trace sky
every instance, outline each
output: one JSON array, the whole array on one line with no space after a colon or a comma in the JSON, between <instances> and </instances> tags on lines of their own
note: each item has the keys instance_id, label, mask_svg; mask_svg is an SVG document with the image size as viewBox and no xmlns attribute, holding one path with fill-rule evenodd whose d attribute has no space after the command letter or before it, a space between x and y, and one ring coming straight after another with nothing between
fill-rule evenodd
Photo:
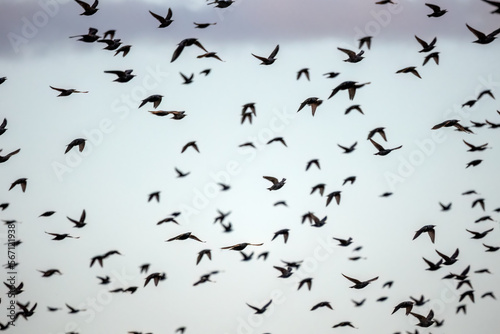
<instances>
[{"instance_id":1,"label":"sky","mask_svg":"<svg viewBox=\"0 0 500 334\"><path fill-rule=\"evenodd\" d=\"M3 283L13 276L17 287L22 281L25 291L12 298L2 284L0 323L7 324L10 303L37 305L29 319L19 318L5 333L174 333L178 327L186 327L186 332L251 334L297 332L380 333L496 333L498 301L481 295L490 291L498 295L499 252L485 252L485 245L500 246L498 183L498 130L489 126L473 127L471 121L499 123L500 70L498 41L478 45L465 23L487 34L499 28L494 7L482 1L463 0L434 2L449 11L439 18L427 17L431 10L418 0L383 5L357 0L322 1L238 0L223 10L206 1L101 1L94 16L79 15L84 10L74 1L52 0L30 1L3 1L0 5L0 76L8 79L0 85L0 121L7 119L7 129L0 137L1 156L20 148L20 152L0 165L0 203L10 204L0 214L2 221L17 221L0 231L0 263L6 264L10 255L19 263L14 274L2 266ZM132 50L124 57L103 49L104 43L84 43L70 36L86 34L91 26L101 35L110 28ZM441 327L420 328L417 318L401 310L391 314L398 303L423 295L430 301L411 311L445 321ZM164 95L157 110L185 110L186 117L179 120L154 115L151 102L138 109L142 100L153 94ZM173 51L185 38L194 38L223 60L196 57L205 52L196 46L185 47L179 58L171 63ZM450 255L459 248L458 262L431 272L422 258L438 262L437 251ZM350 64L339 47L359 52L358 38L372 36L371 48L362 47L364 60ZM432 60L422 66L425 55L415 36L429 42L436 36L439 66ZM346 90L328 98L335 87L344 81L369 82L350 101ZM372 139L386 148L402 147L383 157L367 138L369 131L384 126L387 142L377 133ZM264 244L245 248L245 254L255 253L250 261L243 261L240 252L220 248L244 242ZM452 118L474 131L470 134L447 127L432 130L432 126ZM450 273L459 274L468 266L472 288L443 277ZM133 69L134 78L126 83L112 82L117 77L104 71ZM289 278L278 278L283 262L303 261ZM173 23L164 29L148 11L164 15L171 7ZM241 125L242 105L255 102L256 116ZM278 44L280 48L273 65L263 66L252 54L267 57ZM297 112L302 102L311 96L323 100L313 117L309 105ZM342 274L362 280L379 277L365 288L357 290ZM424 233L412 241L416 231L426 225L435 225L435 243ZM49 86L89 91L60 98ZM316 228L301 219L309 211L327 223ZM92 258L112 250L121 252L106 258L102 267L90 264ZM230 212L223 224L231 223L234 231L227 233L215 219L220 212ZM271 184L263 175L287 180L280 190L268 191ZM68 143L77 138L87 139L82 153L76 147L65 154ZM148 273L165 273L165 280L143 286ZM168 240L188 231L203 241ZM54 241L47 233L66 233L79 238ZM76 229L67 217L78 220L84 209L86 226ZM341 190L341 202L326 204L328 194ZM212 257L195 264L199 251L210 248ZM476 241L466 229L480 232L493 228L484 238ZM477 146L487 143L485 151L469 152L464 140ZM261 307L272 300L264 314L257 314L245 304ZM214 271L211 281L193 286L200 276ZM109 293L115 288L139 287L135 293ZM21 178L27 178L26 192L10 184ZM313 278L311 290L297 287L303 278ZM414 65L421 78L397 70ZM288 242L273 235L281 229L289 229ZM22 242L9 254L9 235ZM327 300L333 307L310 311L314 305ZM62 274L44 278L40 271L58 269ZM334 238L353 239L353 244L342 248ZM195 140L200 152L190 148L181 153L184 144ZM319 183L326 184L323 196L310 190ZM176 212L176 223L156 224ZM310 80L296 75L302 68L309 68ZM110 284L101 286L96 276L110 276ZM192 84L184 84L180 74L194 75ZM320 167L305 168L311 159L319 159ZM160 200L147 201L150 193L160 191ZM340 147L356 144L354 152L346 154ZM460 296L474 289L475 302ZM458 305L466 304L468 314L456 313ZM217 23L199 30L192 23ZM331 327L346 320L356 327ZM357 176L354 184L342 184L348 176ZM344 110L358 104L364 113ZM451 209L443 212L439 203L452 203ZM83 310L71 315L65 304ZM150 263L149 272L140 273L140 265ZM341 73L331 80L322 74L328 72ZM483 197L485 208L471 203ZM175 168L190 174L179 179ZM495 96L477 97L487 89ZM39 216L46 211L56 211L48 218ZM478 158L480 165L465 167ZM366 302L357 308L351 300ZM256 148L239 146L250 141ZM271 142L281 136L287 143ZM493 219L474 223L486 215ZM231 186L223 192L218 183ZM487 267L490 273L474 272ZM268 251L267 259L256 257ZM471 107L462 104L475 99ZM273 204L284 200L287 206Z\"/></svg>"}]
</instances>

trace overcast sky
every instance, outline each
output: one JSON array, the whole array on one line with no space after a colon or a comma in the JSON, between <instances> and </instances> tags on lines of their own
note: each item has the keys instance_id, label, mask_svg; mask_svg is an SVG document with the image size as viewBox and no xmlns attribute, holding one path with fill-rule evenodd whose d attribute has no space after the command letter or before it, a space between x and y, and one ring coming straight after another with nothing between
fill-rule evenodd
<instances>
[{"instance_id":1,"label":"overcast sky","mask_svg":"<svg viewBox=\"0 0 500 334\"><path fill-rule=\"evenodd\" d=\"M0 323L8 323L6 308L12 300L37 306L33 317L21 318L5 332L16 333L171 333L185 325L187 334L203 332L249 334L299 332L415 333L458 333L467 332L496 333L498 301L482 295L490 290L498 296L499 253L485 251L487 245L500 246L498 184L499 130L486 125L469 134L450 128L430 129L435 125L451 118L470 128L471 121L499 123L500 69L498 40L486 45L478 45L465 23L487 34L500 27L493 6L480 1L442 1L437 4L449 11L441 18L426 17L432 11L419 1L399 1L397 5L380 5L364 1L326 1L238 0L226 9L215 8L206 1L100 1L96 15L81 16L82 9L75 1L4 1L0 6L0 77L8 77L0 86L1 120L7 119L7 131L0 136L0 156L21 148L20 152L0 165L0 203L10 203L0 214L1 220L16 220L15 237L23 242L16 248L16 285L24 282L24 291L13 300L2 287ZM98 35L115 28L115 37L132 47L126 58L103 49L104 43L84 43L70 36L86 34L90 26L98 29ZM431 301L412 310L425 316L432 309L437 320L446 320L441 328L420 328L416 317L392 312L397 303L422 295ZM158 110L183 110L187 116L180 121L153 115L151 102L138 109L142 99L154 94L164 95ZM170 62L178 43L187 38L194 38L224 61L197 57L205 52L196 46L187 46L177 60ZM364 60L349 64L338 46L359 52L358 38L373 35L370 51L364 46ZM458 262L431 272L421 257L438 262L437 250L449 256L459 247ZM437 37L438 66L432 59L422 67L425 55L414 35L428 42ZM403 147L385 156L374 155L378 150L366 139L369 131L384 126L387 142L378 133L372 138L386 148ZM358 90L352 102L345 90L328 99L335 86L350 80L368 84ZM243 250L254 258L244 263L239 252L219 248L243 242L265 243ZM441 278L450 273L460 274L469 264L471 288ZM304 261L290 278L277 278L282 261ZM113 82L116 76L103 71L133 69L134 78L126 83ZM415 231L427 224L437 225L434 245L425 233L412 241ZM171 7L173 23L163 30L148 10L165 16ZM307 211L327 220L320 229L300 220ZM241 125L242 105L255 102L256 116ZM252 54L267 57L279 43L278 59L270 66L262 65ZM313 117L309 105L297 112L301 103L311 96L323 100ZM356 290L343 274L363 280L380 277L365 288ZM272 184L262 176L286 178L285 186L277 191L266 190ZM189 240L168 242L164 240L189 231L206 243ZM89 91L60 98L49 86ZM165 272L168 279L144 287L146 275ZM113 255L89 268L91 258L116 249L123 255ZM82 153L75 147L65 155L66 146L76 138L87 139ZM215 220L219 211L230 212L223 224L233 223L229 234ZM75 229L67 217L78 220L85 209L87 226ZM260 307L273 300L266 313L257 316L245 303ZM53 241L47 233L67 233L80 238ZM488 144L483 152L468 152L463 140L475 145ZM326 207L326 195L341 190L340 205L333 201ZM474 240L466 229L480 232L494 228L484 239ZM212 260L205 258L196 266L198 251L211 248ZM313 277L312 289L297 289L300 279ZM200 276L215 270L210 282L193 286ZM19 178L27 178L26 192L10 185ZM181 212L175 223L156 224L174 212ZM286 245L280 235L272 241L275 231L290 229ZM354 240L348 247L339 247L333 237ZM396 70L415 65L420 77ZM135 294L108 291L138 285ZM474 290L475 302L459 298L466 290ZM333 309L310 309L321 301L329 301ZM310 78L295 79L299 69L309 68ZM319 183L326 184L324 196L310 190ZM48 269L59 269L62 275L40 277ZM191 148L180 151L190 140L196 142L200 153ZM331 328L344 320L358 328ZM337 145L350 146L357 142L354 152L347 154ZM70 315L65 304L87 310ZM184 84L180 72L194 77L192 84ZM147 201L150 193L160 191L160 201ZM100 285L96 275L112 279L110 285ZM193 23L217 23L205 29L196 29ZM319 159L320 167L305 168L311 159ZM3 265L7 262L8 249L6 244L0 258ZM467 315L455 311L460 304L467 304ZM139 272L142 263L151 264L148 274ZM442 212L439 203L452 203L450 211ZM357 176L354 184L342 184L348 176ZM345 109L359 104L364 114ZM489 89L496 99L486 94L477 101L479 93ZM484 197L485 210L472 202ZM8 227L0 235L3 244L7 243ZM191 174L178 179L175 168ZM336 78L326 79L326 72L340 72ZM481 159L480 165L465 168L470 161ZM287 144L267 141L281 136ZM38 217L46 211L56 211L51 217ZM365 298L366 302L359 308L352 303ZM251 141L256 149L238 145ZM266 251L270 254L265 260L256 256ZM473 272L487 267L492 274ZM231 185L223 192L217 182ZM469 100L477 100L472 107L462 105ZM484 215L493 219L476 223ZM211 68L207 77L199 72ZM391 289L382 285L393 280ZM461 195L471 189L477 194ZM273 205L286 200L287 206ZM52 313L46 307L59 307Z\"/></svg>"}]
</instances>

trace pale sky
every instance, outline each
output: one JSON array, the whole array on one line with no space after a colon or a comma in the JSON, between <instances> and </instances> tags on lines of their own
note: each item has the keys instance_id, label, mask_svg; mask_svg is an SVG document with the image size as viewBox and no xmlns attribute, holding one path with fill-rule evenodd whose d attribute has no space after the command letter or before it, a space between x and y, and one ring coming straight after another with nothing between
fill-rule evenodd
<instances>
[{"instance_id":1,"label":"pale sky","mask_svg":"<svg viewBox=\"0 0 500 334\"><path fill-rule=\"evenodd\" d=\"M16 248L16 285L23 281L25 290L13 300L2 287L0 323L8 323L7 308L11 300L38 306L28 321L21 317L6 333L171 333L185 325L187 333L253 334L299 332L414 333L497 333L498 301L482 295L490 290L498 296L499 253L487 252L482 243L500 247L498 177L499 129L471 127L472 135L449 128L430 130L436 123L457 118L463 126L472 126L471 121L499 123L500 82L499 41L479 46L465 23L487 34L499 28L493 6L480 1L436 1L449 12L439 18L426 17L432 11L420 1L401 1L396 5L380 5L365 1L326 1L238 0L226 9L215 8L206 1L100 1L96 15L80 16L82 9L75 1L45 1L5 1L0 4L0 77L8 77L0 86L1 120L7 119L7 131L0 136L0 156L20 148L20 152L0 165L0 203L9 203L0 220L16 220L15 237L23 242ZM126 58L104 49L105 43L84 43L68 36L85 34L93 26L100 35L113 28L118 39L133 46ZM397 303L422 295L431 301L412 310L425 316L432 309L437 320L445 320L442 327L419 328L417 317L392 312ZM184 110L187 116L179 121L153 115L151 102L138 109L141 100L152 94L164 95L158 110ZM442 280L444 275L461 273L468 265L476 302L458 299L469 287L456 288L457 280ZM198 38L201 44L225 61L197 57L205 52L196 46L186 47L175 63L170 61L177 44L185 38ZM450 256L458 247L460 251L457 263L431 272L421 257L438 262L437 250ZM358 52L358 38L373 35L371 49L364 48L363 61L353 64L337 46ZM386 148L403 147L382 157L366 138L370 130L384 126L387 143L377 134L372 138ZM437 37L438 66L433 60L422 66L425 55L414 35L428 42ZM369 84L359 89L351 102L345 90L328 99L335 86L350 80ZM166 273L168 279L143 287L147 275L138 271L142 263L151 263L149 273ZM238 252L219 248L243 242L265 243L243 250L254 258L245 263ZM304 261L290 278L277 278L282 261ZM242 105L254 102L257 111L252 123L240 124ZM320 229L301 222L302 215L310 211L328 221ZM126 83L113 82L116 76L103 71L132 69L136 77ZM437 225L435 245L425 233L412 241L415 231L427 224ZM171 7L173 24L161 30L149 10L164 16ZM121 254L105 258L103 267L89 267L91 257L117 249ZM363 280L380 277L362 290L354 290L343 274ZM302 101L311 96L323 99L313 118L309 105L297 112ZM223 223L232 222L233 232L227 234L214 220L219 211L231 212ZM280 49L273 64L266 67L251 55L268 56L279 43ZM266 190L272 184L262 176L286 178L285 186L277 191ZM207 243L190 240L164 242L169 238L189 231ZM68 144L77 137L86 139L85 149L64 153ZM89 91L62 97L48 86ZM66 217L77 219L85 209L87 225L78 230ZM67 233L81 238L53 241L47 233ZM461 105L489 89L497 99L485 95L471 107ZM211 282L193 286L200 276L218 269ZM9 186L18 178L28 178L26 192ZM326 194L341 190L341 202L326 204ZM475 145L488 144L488 150L470 153L463 140ZM260 307L273 300L265 313L257 316L245 303ZM300 279L313 277L312 290L297 289ZM466 229L479 232L494 228L484 239L474 240ZM212 260L205 258L196 266L198 251L211 248ZM109 289L138 286L136 293L109 293ZM178 223L155 224L179 210ZM414 65L422 78L395 71ZM341 248L333 238L354 238L351 246ZM290 229L286 245L281 236L271 241L275 231ZM62 274L43 278L39 270L59 269ZM326 183L324 196L310 191L318 183ZM196 140L200 153L190 148L181 154L182 146ZM301 68L309 68L310 80L295 77ZM333 309L310 309L321 301L329 301ZM349 146L357 142L355 151L347 155L336 145ZM185 85L179 73L194 74L193 83ZM149 193L160 191L160 202L147 202ZM319 159L321 169L305 167L311 159ZM87 310L69 315L65 304ZM331 328L342 321L349 321L356 327ZM96 275L112 279L110 285L100 285ZM364 113L344 111L352 105L360 105ZM467 315L455 311L459 304L467 304ZM439 203L453 203L450 211L442 212ZM266 142L282 136L288 145ZM198 30L193 23L218 23ZM472 202L484 197L485 211ZM326 79L326 72L341 72L335 79ZM465 168L475 158L483 160L478 166ZM348 176L356 176L355 184L342 184ZM7 243L7 225L0 235L3 244ZM174 168L191 174L178 179ZM8 252L6 244L0 258L5 265ZM494 221L473 222L488 214ZM232 186L221 192L218 181ZM38 217L46 211L56 211L51 217ZM351 301L367 299L360 308ZM256 149L238 146L251 141ZM492 274L473 272L487 267ZM266 261L256 256L268 250ZM289 206L272 205L283 199ZM394 280L391 289L382 285ZM461 195L471 189L478 194ZM47 307L62 308L49 313ZM211 68L208 76L199 73Z\"/></svg>"}]
</instances>

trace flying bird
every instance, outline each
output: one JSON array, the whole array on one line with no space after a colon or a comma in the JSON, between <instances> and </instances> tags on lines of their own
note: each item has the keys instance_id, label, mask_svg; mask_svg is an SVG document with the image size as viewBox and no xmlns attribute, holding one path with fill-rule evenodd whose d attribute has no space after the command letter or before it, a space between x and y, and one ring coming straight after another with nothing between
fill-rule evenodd
<instances>
[{"instance_id":1,"label":"flying bird","mask_svg":"<svg viewBox=\"0 0 500 334\"><path fill-rule=\"evenodd\" d=\"M412 240L414 240L419 237L422 233L428 233L432 243L434 243L435 239L435 228L434 230L435 225L425 225L415 232L415 234Z\"/></svg>"},{"instance_id":2,"label":"flying bird","mask_svg":"<svg viewBox=\"0 0 500 334\"><path fill-rule=\"evenodd\" d=\"M202 44L195 38L188 38L183 40L179 43L177 48L175 49L170 62L174 62L180 55L185 47L195 45L197 46L206 52L208 52Z\"/></svg>"},{"instance_id":3,"label":"flying bird","mask_svg":"<svg viewBox=\"0 0 500 334\"><path fill-rule=\"evenodd\" d=\"M379 278L378 276L371 279L365 281L361 281L357 279L342 274L342 276L343 276L355 284L349 288L360 289L361 289L365 287L370 283L378 279Z\"/></svg>"},{"instance_id":4,"label":"flying bird","mask_svg":"<svg viewBox=\"0 0 500 334\"><path fill-rule=\"evenodd\" d=\"M196 141L191 141L187 143L183 146L183 147L181 151L181 153L182 153L188 149L190 147L191 147L197 151L199 154L199 150L198 147L196 143Z\"/></svg>"},{"instance_id":5,"label":"flying bird","mask_svg":"<svg viewBox=\"0 0 500 334\"><path fill-rule=\"evenodd\" d=\"M417 70L415 66L408 66L410 67L406 67L395 72L398 74L399 73L409 73L413 74L419 78L421 78L421 77Z\"/></svg>"},{"instance_id":6,"label":"flying bird","mask_svg":"<svg viewBox=\"0 0 500 334\"><path fill-rule=\"evenodd\" d=\"M477 30L466 24L466 26L476 37L477 39L472 43L483 44L488 44L492 42L496 37L497 34L500 33L500 28L495 30L487 35L484 33Z\"/></svg>"},{"instance_id":7,"label":"flying bird","mask_svg":"<svg viewBox=\"0 0 500 334\"><path fill-rule=\"evenodd\" d=\"M80 220L76 220L69 217L66 218L71 221L71 222L76 225L73 227L80 228L81 228L86 225L85 221L86 217L86 212L87 211L83 210L79 219Z\"/></svg>"},{"instance_id":8,"label":"flying bird","mask_svg":"<svg viewBox=\"0 0 500 334\"><path fill-rule=\"evenodd\" d=\"M438 5L427 3L424 4L429 7L433 12L427 15L429 17L440 17L444 15L448 11L445 9L441 9Z\"/></svg>"},{"instance_id":9,"label":"flying bird","mask_svg":"<svg viewBox=\"0 0 500 334\"><path fill-rule=\"evenodd\" d=\"M149 11L150 14L160 22L160 25L157 27L160 28L164 28L169 26L173 21L171 18L172 18L172 11L170 7L165 17L162 16L155 13L151 11Z\"/></svg>"},{"instance_id":10,"label":"flying bird","mask_svg":"<svg viewBox=\"0 0 500 334\"><path fill-rule=\"evenodd\" d=\"M4 156L0 155L0 163L3 163L7 161L14 155L15 155L20 152L20 149L17 149L5 155ZM2 151L0 148L0 152Z\"/></svg>"},{"instance_id":11,"label":"flying bird","mask_svg":"<svg viewBox=\"0 0 500 334\"><path fill-rule=\"evenodd\" d=\"M143 106L148 102L153 103L153 107L156 109L158 107L162 100L163 95L153 94L155 95L151 95L144 99L142 101L138 108L140 108Z\"/></svg>"},{"instance_id":12,"label":"flying bird","mask_svg":"<svg viewBox=\"0 0 500 334\"><path fill-rule=\"evenodd\" d=\"M384 156L395 150L399 149L403 146L402 145L390 149L386 149L381 145L376 142L372 139L370 139L371 143L377 148L378 152L377 152L373 155L377 155Z\"/></svg>"},{"instance_id":13,"label":"flying bird","mask_svg":"<svg viewBox=\"0 0 500 334\"><path fill-rule=\"evenodd\" d=\"M15 187L17 185L21 186L22 192L25 192L27 185L27 178L20 178L16 180L10 185L9 191Z\"/></svg>"},{"instance_id":14,"label":"flying bird","mask_svg":"<svg viewBox=\"0 0 500 334\"><path fill-rule=\"evenodd\" d=\"M361 88L366 85L371 83L370 82L359 84L357 82L353 81L344 81L332 90L332 92L328 98L329 99L333 97L335 95L341 90L348 90L350 100L353 100L356 92L356 89Z\"/></svg>"},{"instance_id":15,"label":"flying bird","mask_svg":"<svg viewBox=\"0 0 500 334\"><path fill-rule=\"evenodd\" d=\"M274 63L276 59L277 58L275 58L279 50L279 46L278 44L275 48L267 58L260 56L258 56L252 53L253 56L261 61L261 65L270 65Z\"/></svg>"},{"instance_id":16,"label":"flying bird","mask_svg":"<svg viewBox=\"0 0 500 334\"><path fill-rule=\"evenodd\" d=\"M74 93L88 93L88 91L79 91L75 89L69 89L57 88L52 86L48 86L54 90L58 91L61 93L57 96L59 97L68 96Z\"/></svg>"},{"instance_id":17,"label":"flying bird","mask_svg":"<svg viewBox=\"0 0 500 334\"><path fill-rule=\"evenodd\" d=\"M418 52L423 53L429 52L432 50L433 50L437 41L437 40L436 36L430 43L428 43L417 36L415 35L416 40L419 42L422 47L422 49Z\"/></svg>"},{"instance_id":18,"label":"flying bird","mask_svg":"<svg viewBox=\"0 0 500 334\"><path fill-rule=\"evenodd\" d=\"M97 5L98 7L98 0L95 0L93 4L91 5L83 1L79 0L74 0L83 8L84 12L79 15L90 16L96 13L98 10Z\"/></svg>"},{"instance_id":19,"label":"flying bird","mask_svg":"<svg viewBox=\"0 0 500 334\"><path fill-rule=\"evenodd\" d=\"M178 235L167 240L166 241L166 242L170 242L176 240L184 240L191 239L195 240L199 242L207 242L201 240L190 232L186 232Z\"/></svg>"},{"instance_id":20,"label":"flying bird","mask_svg":"<svg viewBox=\"0 0 500 334\"><path fill-rule=\"evenodd\" d=\"M270 301L266 303L263 307L260 308L250 305L247 303L248 306L254 310L255 310L255 314L263 314L267 309L272 302L272 298Z\"/></svg>"},{"instance_id":21,"label":"flying bird","mask_svg":"<svg viewBox=\"0 0 500 334\"><path fill-rule=\"evenodd\" d=\"M279 182L277 178L270 176L263 176L263 178L271 182L272 182L272 186L266 189L270 190L277 190L283 187L285 183L286 179L287 178L282 178L281 182L280 180Z\"/></svg>"},{"instance_id":22,"label":"flying bird","mask_svg":"<svg viewBox=\"0 0 500 334\"><path fill-rule=\"evenodd\" d=\"M297 109L297 113L307 105L309 105L311 108L312 116L314 116L316 111L317 107L322 104L323 100L322 100L317 97L310 97L306 99L300 104L298 111Z\"/></svg>"},{"instance_id":23,"label":"flying bird","mask_svg":"<svg viewBox=\"0 0 500 334\"><path fill-rule=\"evenodd\" d=\"M65 154L69 152L73 147L78 146L79 151L82 152L85 146L86 139L81 138L77 138L73 140L67 145L66 151L65 149Z\"/></svg>"},{"instance_id":24,"label":"flying bird","mask_svg":"<svg viewBox=\"0 0 500 334\"><path fill-rule=\"evenodd\" d=\"M310 80L309 68L304 68L302 69L297 72L297 76L296 78L298 81L303 74L309 82Z\"/></svg>"},{"instance_id":25,"label":"flying bird","mask_svg":"<svg viewBox=\"0 0 500 334\"><path fill-rule=\"evenodd\" d=\"M361 60L365 58L362 55L364 54L364 50L362 50L357 53L351 50L343 48L338 47L337 49L345 53L348 57L348 58L343 61L345 62L356 63L361 61Z\"/></svg>"},{"instance_id":26,"label":"flying bird","mask_svg":"<svg viewBox=\"0 0 500 334\"><path fill-rule=\"evenodd\" d=\"M434 130L439 129L443 127L452 127L452 126L456 128L460 131L468 133L473 133L472 131L462 126L459 122L460 121L455 119L451 119L442 122L435 125L430 129Z\"/></svg>"},{"instance_id":27,"label":"flying bird","mask_svg":"<svg viewBox=\"0 0 500 334\"><path fill-rule=\"evenodd\" d=\"M132 69L128 69L124 71L116 70L112 70L104 71L104 73L114 74L118 77L114 80L113 79L114 82L125 83L129 81L136 76L132 74L131 74L133 70Z\"/></svg>"}]
</instances>

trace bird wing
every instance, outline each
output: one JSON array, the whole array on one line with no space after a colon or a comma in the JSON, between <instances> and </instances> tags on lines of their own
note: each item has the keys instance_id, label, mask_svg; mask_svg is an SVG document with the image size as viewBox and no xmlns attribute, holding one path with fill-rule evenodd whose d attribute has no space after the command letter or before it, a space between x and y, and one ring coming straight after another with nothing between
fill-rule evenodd
<instances>
[{"instance_id":1,"label":"bird wing","mask_svg":"<svg viewBox=\"0 0 500 334\"><path fill-rule=\"evenodd\" d=\"M361 283L362 282L354 278L352 278L343 274L342 274L344 277L356 284L357 284Z\"/></svg>"},{"instance_id":2,"label":"bird wing","mask_svg":"<svg viewBox=\"0 0 500 334\"><path fill-rule=\"evenodd\" d=\"M262 177L270 181L274 184L278 183L279 182L277 178L269 176L264 176Z\"/></svg>"},{"instance_id":3,"label":"bird wing","mask_svg":"<svg viewBox=\"0 0 500 334\"><path fill-rule=\"evenodd\" d=\"M433 4L427 3L425 3L425 5L432 9L435 12L437 12L441 10L442 9L438 6Z\"/></svg>"},{"instance_id":4,"label":"bird wing","mask_svg":"<svg viewBox=\"0 0 500 334\"><path fill-rule=\"evenodd\" d=\"M79 0L74 0L85 10L87 10L91 8L91 6L87 3L83 1Z\"/></svg>"},{"instance_id":5,"label":"bird wing","mask_svg":"<svg viewBox=\"0 0 500 334\"><path fill-rule=\"evenodd\" d=\"M176 49L175 49L171 59L171 62L173 62L179 57L182 52L184 48L184 45L180 44L179 45Z\"/></svg>"},{"instance_id":6,"label":"bird wing","mask_svg":"<svg viewBox=\"0 0 500 334\"><path fill-rule=\"evenodd\" d=\"M356 53L353 51L346 49L338 47L337 49L345 53L350 57L352 57L356 56Z\"/></svg>"},{"instance_id":7,"label":"bird wing","mask_svg":"<svg viewBox=\"0 0 500 334\"><path fill-rule=\"evenodd\" d=\"M152 16L156 18L159 22L163 23L166 20L163 17L157 14L152 12L153 11L149 11Z\"/></svg>"},{"instance_id":8,"label":"bird wing","mask_svg":"<svg viewBox=\"0 0 500 334\"><path fill-rule=\"evenodd\" d=\"M166 20L170 20L172 16L172 11L170 7L168 10L168 12L165 18Z\"/></svg>"},{"instance_id":9,"label":"bird wing","mask_svg":"<svg viewBox=\"0 0 500 334\"><path fill-rule=\"evenodd\" d=\"M370 140L372 144L376 147L378 151L380 151L384 150L383 146L380 145L370 138L369 140Z\"/></svg>"},{"instance_id":10,"label":"bird wing","mask_svg":"<svg viewBox=\"0 0 500 334\"><path fill-rule=\"evenodd\" d=\"M277 54L279 50L279 45L277 45L274 50L273 50L269 56L269 58L275 58L275 57Z\"/></svg>"},{"instance_id":11,"label":"bird wing","mask_svg":"<svg viewBox=\"0 0 500 334\"><path fill-rule=\"evenodd\" d=\"M425 48L429 46L425 41L421 39L417 36L415 35L416 40L420 43L423 48Z\"/></svg>"},{"instance_id":12,"label":"bird wing","mask_svg":"<svg viewBox=\"0 0 500 334\"><path fill-rule=\"evenodd\" d=\"M483 33L471 27L467 24L466 23L467 28L479 39L483 39L486 38L486 35Z\"/></svg>"}]
</instances>

